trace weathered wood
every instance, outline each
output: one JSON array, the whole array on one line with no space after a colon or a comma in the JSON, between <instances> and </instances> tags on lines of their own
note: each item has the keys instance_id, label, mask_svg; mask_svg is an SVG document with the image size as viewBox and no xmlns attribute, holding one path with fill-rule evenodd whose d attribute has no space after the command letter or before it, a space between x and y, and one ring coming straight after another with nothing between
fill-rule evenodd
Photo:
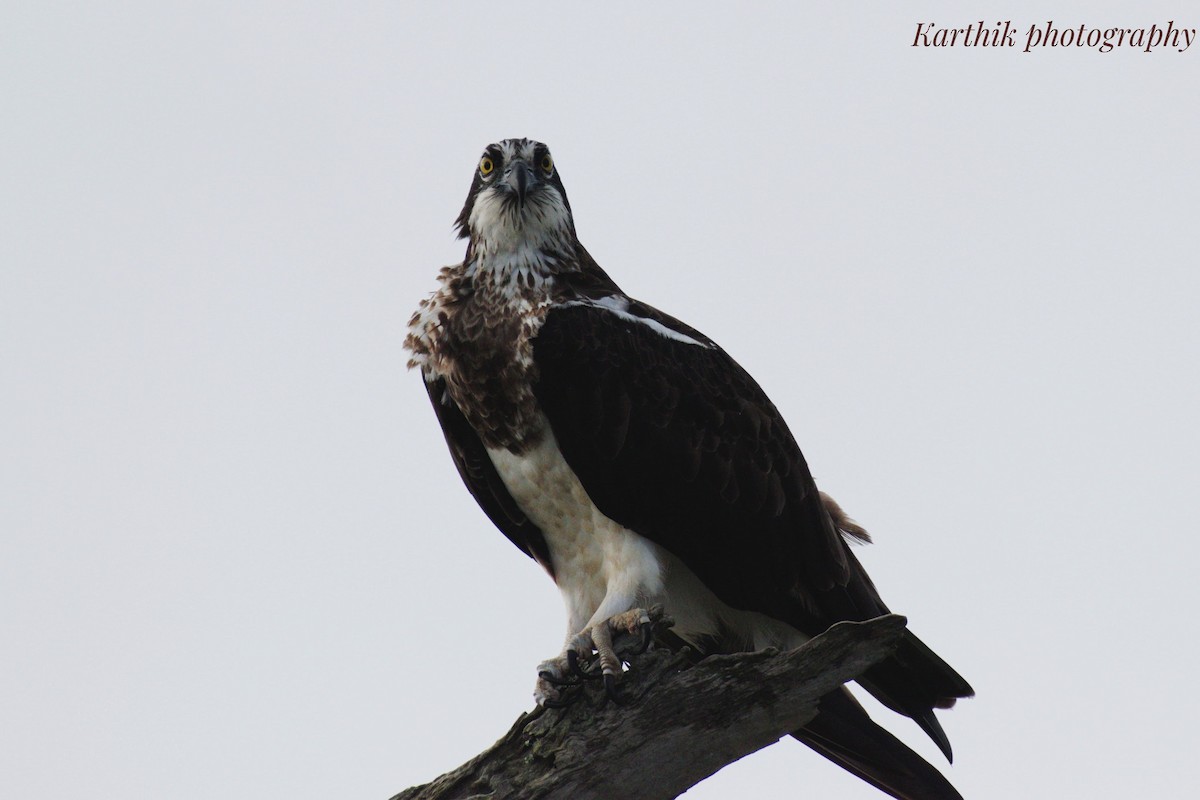
<instances>
[{"instance_id":1,"label":"weathered wood","mask_svg":"<svg viewBox=\"0 0 1200 800\"><path fill-rule=\"evenodd\" d=\"M522 715L502 739L469 762L427 784L407 789L391 800L545 799L597 800L618 797L628 800L665 800L673 798L726 765L778 740L814 718L818 698L856 677L895 649L907 623L904 617L891 615L860 623L840 623L796 650L782 653L772 650L707 658L694 664L688 653L657 649L630 659L630 669L618 681L623 703L606 702L599 681L590 682L578 701L563 709L538 709Z\"/></svg>"}]
</instances>

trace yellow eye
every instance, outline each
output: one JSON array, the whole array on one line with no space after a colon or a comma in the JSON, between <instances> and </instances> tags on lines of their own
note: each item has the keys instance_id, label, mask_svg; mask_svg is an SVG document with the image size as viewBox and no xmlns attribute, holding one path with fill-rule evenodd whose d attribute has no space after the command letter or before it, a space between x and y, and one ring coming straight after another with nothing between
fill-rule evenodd
<instances>
[{"instance_id":1,"label":"yellow eye","mask_svg":"<svg viewBox=\"0 0 1200 800\"><path fill-rule=\"evenodd\" d=\"M542 156L540 163L541 168L548 176L553 170L553 161L550 155L547 153Z\"/></svg>"},{"instance_id":2,"label":"yellow eye","mask_svg":"<svg viewBox=\"0 0 1200 800\"><path fill-rule=\"evenodd\" d=\"M485 156L480 160L479 169L481 175L486 176L490 174L494 169L494 163L490 157Z\"/></svg>"}]
</instances>

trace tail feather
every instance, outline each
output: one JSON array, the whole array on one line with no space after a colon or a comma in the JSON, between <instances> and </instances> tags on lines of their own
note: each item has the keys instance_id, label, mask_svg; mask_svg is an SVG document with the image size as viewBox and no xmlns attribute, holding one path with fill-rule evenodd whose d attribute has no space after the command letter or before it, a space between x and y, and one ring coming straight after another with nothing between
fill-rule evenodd
<instances>
[{"instance_id":1,"label":"tail feather","mask_svg":"<svg viewBox=\"0 0 1200 800\"><path fill-rule=\"evenodd\" d=\"M932 709L952 707L957 699L974 696L974 690L959 674L911 632L906 631L904 638L893 655L866 671L856 681L886 706L913 719L939 747L949 761L953 761L951 745Z\"/></svg>"},{"instance_id":2,"label":"tail feather","mask_svg":"<svg viewBox=\"0 0 1200 800\"><path fill-rule=\"evenodd\" d=\"M953 753L951 745L933 710L931 709L920 714L916 714L911 717L934 742L945 756L949 763L953 763Z\"/></svg>"},{"instance_id":3,"label":"tail feather","mask_svg":"<svg viewBox=\"0 0 1200 800\"><path fill-rule=\"evenodd\" d=\"M791 735L814 750L897 800L962 800L961 796L940 772L890 733L876 724L846 690L842 689L825 696L820 700L818 717Z\"/></svg>"}]
</instances>

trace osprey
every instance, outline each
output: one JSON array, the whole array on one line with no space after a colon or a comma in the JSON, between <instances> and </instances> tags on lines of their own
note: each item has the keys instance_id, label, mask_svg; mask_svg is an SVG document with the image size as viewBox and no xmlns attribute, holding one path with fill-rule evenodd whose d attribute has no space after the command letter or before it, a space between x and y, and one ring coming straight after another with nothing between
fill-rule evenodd
<instances>
[{"instance_id":1,"label":"osprey","mask_svg":"<svg viewBox=\"0 0 1200 800\"><path fill-rule=\"evenodd\" d=\"M634 631L649 620L645 610L660 603L675 622L673 632L702 653L796 647L840 620L859 621L890 613L847 542L870 539L827 495L819 492L803 456L781 415L752 377L705 334L623 293L580 244L560 174L546 145L526 139L507 139L484 149L456 226L468 244L463 262L440 270L440 288L413 314L405 344L421 373L456 466L469 491L498 528L553 577L565 601L569 625L563 653L539 666L535 697L542 705L557 701L562 681L595 653L608 685L623 667L612 646L614 631ZM845 688L822 699L818 716L794 737L896 798L959 798L942 774L872 721ZM886 706L913 719L951 759L951 747L933 711L974 693L968 683L914 635L908 633L896 653L857 680Z\"/></svg>"}]
</instances>

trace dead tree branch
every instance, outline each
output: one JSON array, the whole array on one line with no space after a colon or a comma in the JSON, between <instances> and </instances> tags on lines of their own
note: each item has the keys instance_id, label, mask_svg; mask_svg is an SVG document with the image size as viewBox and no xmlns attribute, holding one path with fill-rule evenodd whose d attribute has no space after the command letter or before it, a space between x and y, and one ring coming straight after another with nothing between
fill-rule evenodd
<instances>
[{"instance_id":1,"label":"dead tree branch","mask_svg":"<svg viewBox=\"0 0 1200 800\"><path fill-rule=\"evenodd\" d=\"M725 766L772 743L814 718L819 698L856 677L895 649L907 621L899 615L891 615L860 623L840 623L796 650L782 653L772 650L707 658L695 664L688 653L657 649L630 659L630 669L620 679L622 703L605 702L601 686L589 686L578 701L563 709L538 709L522 715L496 744L460 767L427 784L407 789L391 800L554 799L588 800L620 797L629 800L669 800Z\"/></svg>"}]
</instances>

